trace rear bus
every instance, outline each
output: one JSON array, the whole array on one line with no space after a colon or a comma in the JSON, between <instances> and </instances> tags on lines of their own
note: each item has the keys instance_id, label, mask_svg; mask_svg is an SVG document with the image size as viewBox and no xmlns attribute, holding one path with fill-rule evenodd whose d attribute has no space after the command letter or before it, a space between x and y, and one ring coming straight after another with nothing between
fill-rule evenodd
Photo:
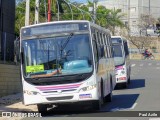
<instances>
[{"instance_id":1,"label":"rear bus","mask_svg":"<svg viewBox=\"0 0 160 120\"><path fill-rule=\"evenodd\" d=\"M115 69L116 73L116 82L118 85L122 85L125 89L127 87L130 82L130 74L131 70L130 65L129 52L128 47L128 43L126 39L120 36L112 36L111 39L112 39L112 43L114 54Z\"/></svg>"}]
</instances>

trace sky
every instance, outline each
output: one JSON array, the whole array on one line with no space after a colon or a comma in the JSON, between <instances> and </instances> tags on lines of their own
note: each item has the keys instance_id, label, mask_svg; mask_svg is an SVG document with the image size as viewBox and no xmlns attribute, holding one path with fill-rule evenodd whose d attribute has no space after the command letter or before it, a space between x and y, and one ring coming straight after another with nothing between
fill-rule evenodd
<instances>
[{"instance_id":1,"label":"sky","mask_svg":"<svg viewBox=\"0 0 160 120\"><path fill-rule=\"evenodd\" d=\"M71 0L71 2L74 2L85 3L88 1L86 0Z\"/></svg>"},{"instance_id":2,"label":"sky","mask_svg":"<svg viewBox=\"0 0 160 120\"><path fill-rule=\"evenodd\" d=\"M69 0L72 2L85 3L88 1L86 0ZM21 1L23 0L16 0L16 2ZM106 1L104 0L97 0L100 1ZM89 0L92 2L94 0Z\"/></svg>"},{"instance_id":3,"label":"sky","mask_svg":"<svg viewBox=\"0 0 160 120\"><path fill-rule=\"evenodd\" d=\"M70 0L70 2L76 2L81 3L85 3L89 0ZM23 1L21 0L16 0L16 2ZM99 1L108 1L106 0L96 0ZM90 0L92 2L95 0Z\"/></svg>"},{"instance_id":4,"label":"sky","mask_svg":"<svg viewBox=\"0 0 160 120\"><path fill-rule=\"evenodd\" d=\"M71 0L69 1L74 2L85 3L88 1L86 0ZM97 0L100 1L106 1L104 0ZM94 0L89 0L92 2Z\"/></svg>"}]
</instances>

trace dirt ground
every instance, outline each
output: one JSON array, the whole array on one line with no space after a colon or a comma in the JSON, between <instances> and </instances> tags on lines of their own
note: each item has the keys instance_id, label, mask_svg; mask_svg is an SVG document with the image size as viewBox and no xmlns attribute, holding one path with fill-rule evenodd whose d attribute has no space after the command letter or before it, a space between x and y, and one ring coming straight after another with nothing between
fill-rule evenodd
<instances>
[{"instance_id":1,"label":"dirt ground","mask_svg":"<svg viewBox=\"0 0 160 120\"><path fill-rule=\"evenodd\" d=\"M8 112L24 112L22 111L27 112L32 111L37 112L37 107L36 105L32 105L26 106L22 104L22 94L20 93L12 95L11 95L0 98L0 112L5 112L3 111Z\"/></svg>"}]
</instances>

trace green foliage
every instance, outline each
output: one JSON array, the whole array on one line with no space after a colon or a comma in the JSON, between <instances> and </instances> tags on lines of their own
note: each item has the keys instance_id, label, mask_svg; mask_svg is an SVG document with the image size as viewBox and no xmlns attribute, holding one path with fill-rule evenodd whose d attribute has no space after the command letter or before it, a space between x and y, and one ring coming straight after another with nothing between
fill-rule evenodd
<instances>
[{"instance_id":1,"label":"green foliage","mask_svg":"<svg viewBox=\"0 0 160 120\"><path fill-rule=\"evenodd\" d=\"M116 27L122 27L120 28L125 27L126 27L124 23L122 22L121 17L122 19L125 15L126 14L122 14L120 9L114 9L110 10L110 13L106 16L107 22L107 26L111 31L113 36L114 34L115 36L115 31Z\"/></svg>"},{"instance_id":2,"label":"green foliage","mask_svg":"<svg viewBox=\"0 0 160 120\"><path fill-rule=\"evenodd\" d=\"M103 27L108 27L106 26L107 24L106 16L109 14L110 10L105 8L104 6L98 6L97 11L97 18L96 23L102 26Z\"/></svg>"},{"instance_id":3,"label":"green foliage","mask_svg":"<svg viewBox=\"0 0 160 120\"><path fill-rule=\"evenodd\" d=\"M77 2L70 4L70 0L57 0L52 0L51 13L52 17L51 20L54 21L60 20L72 20L72 18L75 20L87 20L92 21L93 16L93 12L90 13L88 9L90 8L88 7L93 7L93 3L89 0L88 0L88 4L82 5L84 4L76 3ZM124 25L122 21L121 22L121 18L125 16L124 13L123 15L119 9L115 10L116 9L111 10L106 8L103 6L99 6L97 7L96 18L96 23L106 28L109 28L114 36L116 26L117 27L124 27ZM19 35L19 31L22 26L24 26L25 22L25 4L26 6L25 0L21 0L23 1L19 1L16 6L16 19L15 32L18 37ZM48 0L41 0L40 4L39 21L41 23L46 21L48 5ZM35 4L35 0L30 0L30 24L34 24ZM58 10L59 12L59 17L58 16ZM58 3L60 4L58 6L57 2ZM59 10L58 9L59 7Z\"/></svg>"}]
</instances>

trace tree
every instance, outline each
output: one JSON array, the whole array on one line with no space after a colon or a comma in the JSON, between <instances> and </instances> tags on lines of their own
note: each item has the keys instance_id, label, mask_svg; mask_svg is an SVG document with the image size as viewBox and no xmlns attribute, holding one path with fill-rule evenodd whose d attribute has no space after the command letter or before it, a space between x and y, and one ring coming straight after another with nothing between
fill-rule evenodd
<instances>
[{"instance_id":1,"label":"tree","mask_svg":"<svg viewBox=\"0 0 160 120\"><path fill-rule=\"evenodd\" d=\"M19 1L16 6L16 10L15 21L15 33L18 37L19 35L19 31L21 28L22 27L25 25L25 8L26 4L25 0L21 1ZM31 0L30 3L30 22L29 20L30 24L34 24L34 20L35 8L35 1Z\"/></svg>"},{"instance_id":2,"label":"tree","mask_svg":"<svg viewBox=\"0 0 160 120\"><path fill-rule=\"evenodd\" d=\"M107 23L106 16L108 16L110 12L110 11L111 10L107 9L103 6L98 6L97 11L97 18L96 23L103 27L107 27L108 21Z\"/></svg>"},{"instance_id":3,"label":"tree","mask_svg":"<svg viewBox=\"0 0 160 120\"><path fill-rule=\"evenodd\" d=\"M151 15L141 14L141 16L139 22L139 27L145 29L146 29L151 25L155 24L156 22L155 17L154 19Z\"/></svg>"},{"instance_id":4,"label":"tree","mask_svg":"<svg viewBox=\"0 0 160 120\"><path fill-rule=\"evenodd\" d=\"M93 6L93 3L88 0L88 4L82 4L74 2L75 3L70 4L70 0L52 0L51 12L52 16L51 20L53 21L62 20L72 20L72 18L75 20L83 20L83 19L87 20L92 21L93 15L93 13L89 13L88 7ZM122 21L120 19L125 15L123 14L122 14L120 10L111 10L107 9L103 6L98 6L97 9L97 16L96 23L103 27L109 28L114 36L115 32L115 28L118 27L124 27L124 25ZM18 37L19 35L19 31L22 26L24 26L25 18L25 4L26 6L25 0L19 0L16 5L16 23L15 32ZM39 18L39 22L42 23L42 22L46 22L47 13L48 5L47 7L48 0L40 0ZM30 24L34 24L35 4L35 0L30 0ZM59 7L59 11L58 9Z\"/></svg>"},{"instance_id":5,"label":"tree","mask_svg":"<svg viewBox=\"0 0 160 120\"><path fill-rule=\"evenodd\" d=\"M119 9L113 9L111 10L110 11L108 15L107 13L106 19L107 23L106 27L110 29L112 33L112 35L116 35L115 34L116 27L120 27L121 28L126 27L122 20L120 19L122 18L126 15L120 12L122 11Z\"/></svg>"},{"instance_id":6,"label":"tree","mask_svg":"<svg viewBox=\"0 0 160 120\"><path fill-rule=\"evenodd\" d=\"M135 46L138 48L141 53L142 48L144 51L144 49L149 48L150 48L151 43L152 45L153 39L152 41L151 37L143 36L137 37L139 36L128 36L128 40Z\"/></svg>"},{"instance_id":7,"label":"tree","mask_svg":"<svg viewBox=\"0 0 160 120\"><path fill-rule=\"evenodd\" d=\"M15 32L16 36L19 36L19 32L22 26L23 27L25 24L25 15L26 1L24 0L18 0L16 5L16 9L15 22ZM47 20L46 15L47 11L45 11L45 6L47 10L47 4L44 3L47 3L47 0L40 0L39 15L39 20L40 24L42 22L46 22L46 18ZM35 16L35 0L30 0L30 17L29 21L30 25L33 24L34 24Z\"/></svg>"}]
</instances>

